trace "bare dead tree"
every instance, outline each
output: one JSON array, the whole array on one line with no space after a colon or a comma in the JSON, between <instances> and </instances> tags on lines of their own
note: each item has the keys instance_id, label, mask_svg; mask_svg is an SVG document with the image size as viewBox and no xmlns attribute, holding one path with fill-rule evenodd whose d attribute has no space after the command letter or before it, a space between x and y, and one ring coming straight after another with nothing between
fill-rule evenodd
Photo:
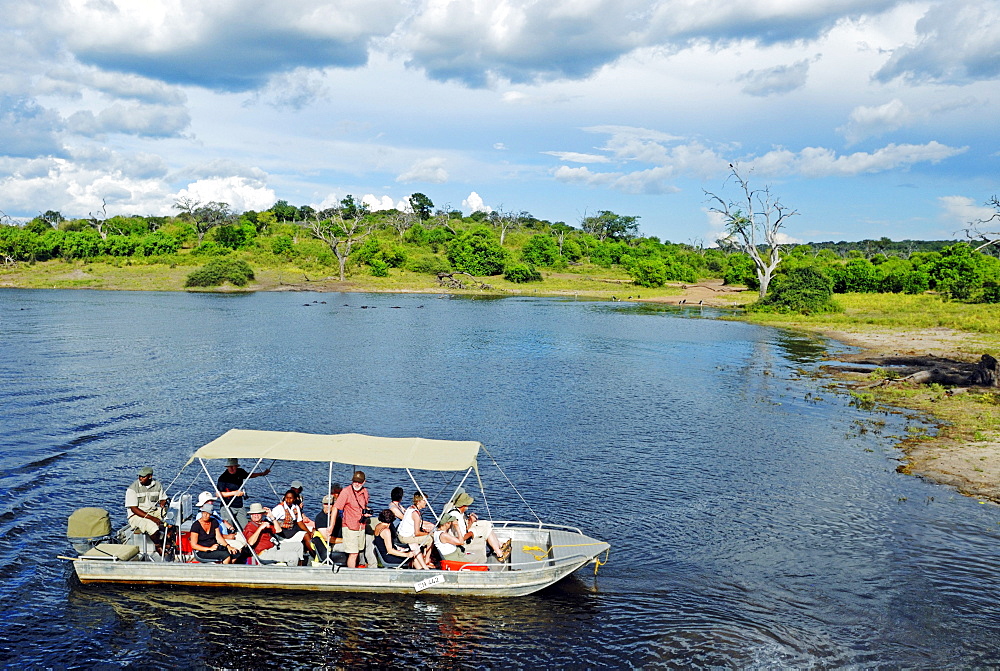
<instances>
[{"instance_id":1,"label":"bare dead tree","mask_svg":"<svg viewBox=\"0 0 1000 671\"><path fill-rule=\"evenodd\" d=\"M511 231L520 228L524 219L530 216L528 212L520 212L516 213L502 210L502 204L494 211L490 213L488 218L491 224L500 231L500 235L499 240L502 247L506 234Z\"/></svg>"},{"instance_id":2,"label":"bare dead tree","mask_svg":"<svg viewBox=\"0 0 1000 671\"><path fill-rule=\"evenodd\" d=\"M750 186L749 181L740 174L738 167L730 163L731 173L729 178L735 181L741 193L735 200L727 200L709 191L704 191L710 200L718 204L709 210L721 214L728 234L719 240L720 246L725 242L732 242L753 260L760 285L759 296L764 298L774 272L782 260L783 247L779 235L788 218L800 213L783 205L767 186L761 189L755 189Z\"/></svg>"},{"instance_id":3,"label":"bare dead tree","mask_svg":"<svg viewBox=\"0 0 1000 671\"><path fill-rule=\"evenodd\" d=\"M102 239L106 239L108 234L107 230L105 229L108 217L107 218L106 205L106 199L102 198L102 207L98 213L90 212L87 221L90 226L96 230Z\"/></svg>"},{"instance_id":4,"label":"bare dead tree","mask_svg":"<svg viewBox=\"0 0 1000 671\"><path fill-rule=\"evenodd\" d=\"M374 229L375 224L371 220L365 207L361 206L355 216L348 216L342 208L332 208L313 214L308 224L312 235L327 244L338 260L340 282L347 278L345 273L347 260L354 245L368 237Z\"/></svg>"},{"instance_id":5,"label":"bare dead tree","mask_svg":"<svg viewBox=\"0 0 1000 671\"><path fill-rule=\"evenodd\" d=\"M403 212L395 211L386 217L387 224L397 232L401 241L404 237L406 232L417 222L418 218L416 214L411 212Z\"/></svg>"},{"instance_id":6,"label":"bare dead tree","mask_svg":"<svg viewBox=\"0 0 1000 671\"><path fill-rule=\"evenodd\" d=\"M448 230L454 236L459 235L451 223L451 217L449 213L450 209L450 203L437 210L434 214L424 222L430 228L435 228L439 227Z\"/></svg>"},{"instance_id":7,"label":"bare dead tree","mask_svg":"<svg viewBox=\"0 0 1000 671\"><path fill-rule=\"evenodd\" d=\"M980 242L979 246L975 248L977 252L989 246L1000 244L1000 232L993 230L985 230L993 227L993 222L1000 222L1000 198L996 194L983 204L989 207L993 207L995 211L990 217L969 222L969 226L963 230L967 238L971 241L975 241Z\"/></svg>"}]
</instances>

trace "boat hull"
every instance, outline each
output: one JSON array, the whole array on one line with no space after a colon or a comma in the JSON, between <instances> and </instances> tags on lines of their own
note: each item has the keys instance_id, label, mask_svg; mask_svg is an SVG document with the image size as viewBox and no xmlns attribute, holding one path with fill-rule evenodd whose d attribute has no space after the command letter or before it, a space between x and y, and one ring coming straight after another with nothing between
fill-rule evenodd
<instances>
[{"instance_id":1,"label":"boat hull","mask_svg":"<svg viewBox=\"0 0 1000 671\"><path fill-rule=\"evenodd\" d=\"M543 525L526 526L496 523L498 536L512 539L512 562L507 565L494 565L490 571L429 571L389 569L353 569L326 565L294 567L272 565L250 566L151 561L147 560L113 561L79 559L73 562L77 577L83 584L178 585L192 587L252 588L337 592L461 595L466 596L511 597L527 595L554 584L609 550L609 545L586 536L577 530Z\"/></svg>"}]
</instances>

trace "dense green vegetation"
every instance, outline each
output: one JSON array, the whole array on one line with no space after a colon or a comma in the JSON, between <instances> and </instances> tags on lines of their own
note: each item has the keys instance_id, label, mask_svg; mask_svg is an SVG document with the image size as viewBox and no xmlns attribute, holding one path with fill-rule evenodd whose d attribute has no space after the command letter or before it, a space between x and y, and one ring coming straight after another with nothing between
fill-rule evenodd
<instances>
[{"instance_id":1,"label":"dense green vegetation","mask_svg":"<svg viewBox=\"0 0 1000 671\"><path fill-rule=\"evenodd\" d=\"M751 306L752 311L791 312L801 314L818 314L843 311L841 307L832 298L834 282L815 265L802 265L793 268L775 278L766 296Z\"/></svg>"},{"instance_id":2,"label":"dense green vegetation","mask_svg":"<svg viewBox=\"0 0 1000 671\"><path fill-rule=\"evenodd\" d=\"M797 276L797 270L810 267L831 281L833 293L863 293L917 294L932 290L949 299L975 303L1000 303L1000 259L976 250L967 243L954 243L937 245L939 251L919 251L900 256L877 253L867 257L860 248L848 250L845 259L827 247L808 245L801 245L790 250L777 272L776 279L785 276ZM752 265L731 260L728 266L727 283L744 283L754 289L756 280Z\"/></svg>"},{"instance_id":3,"label":"dense green vegetation","mask_svg":"<svg viewBox=\"0 0 1000 671\"><path fill-rule=\"evenodd\" d=\"M218 257L233 256L257 268L290 267L327 275L342 267L345 275L385 277L397 269L433 276L440 272L466 272L478 277L501 276L514 283L541 281L543 272L588 273L605 269L628 273L640 286L657 287L671 281L696 282L699 278L723 276L731 255L721 250L703 249L639 236L637 218L604 211L582 222L582 228L537 219L526 213L475 213L465 218L460 211L435 211L429 198L419 193L411 197L413 212L386 211L368 212L354 197L344 198L339 207L321 212L280 201L267 211L233 214L225 203L178 202L176 217L119 217L66 220L51 211L21 226L0 225L0 260L6 265L46 261L51 259L97 261L121 265L166 264L173 266L201 266Z\"/></svg>"},{"instance_id":4,"label":"dense green vegetation","mask_svg":"<svg viewBox=\"0 0 1000 671\"><path fill-rule=\"evenodd\" d=\"M415 193L411 198L412 212L388 211L370 212L354 197L345 198L338 207L320 212L279 201L267 211L233 214L226 203L177 202L175 217L122 216L68 220L52 210L22 225L0 225L0 263L7 266L55 259L97 261L118 265L158 264L205 267L188 278L187 286L213 286L226 281L241 287L254 278L252 268L282 268L329 275L386 277L401 270L433 277L438 273L465 272L478 277L501 276L513 283L537 282L556 273L625 276L641 287L661 287L670 282L693 283L712 276L755 289L758 281L751 258L739 251L678 244L640 235L637 218L603 211L580 222L580 227L537 219L527 213L479 212L464 217L460 211L435 210L428 196ZM809 314L838 309L829 294L873 293L918 294L931 290L952 301L1000 303L1000 259L964 243L946 242L892 241L885 238L854 243L814 243L787 248L768 295L757 304L756 309Z\"/></svg>"}]
</instances>

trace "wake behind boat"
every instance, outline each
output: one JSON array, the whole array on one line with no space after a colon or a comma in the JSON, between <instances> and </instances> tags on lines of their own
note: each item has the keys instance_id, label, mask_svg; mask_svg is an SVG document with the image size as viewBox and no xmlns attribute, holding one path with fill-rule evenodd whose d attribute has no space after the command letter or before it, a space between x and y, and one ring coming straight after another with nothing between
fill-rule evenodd
<instances>
[{"instance_id":1,"label":"wake behind boat","mask_svg":"<svg viewBox=\"0 0 1000 671\"><path fill-rule=\"evenodd\" d=\"M501 562L495 555L484 561L455 563L439 561L430 571L390 566L376 555L379 567L347 568L327 557L301 566L263 562L256 552L250 551L249 565L200 562L184 541L195 515L190 492L170 497L163 548L157 548L147 534L126 527L113 536L107 512L99 508L81 509L71 516L67 534L80 555L72 558L76 575L82 583L122 583L136 585L171 585L363 592L447 594L506 597L530 594L551 585L591 562L597 568L608 555L611 545L588 536L576 527L543 523L524 501L535 521L490 521L496 538L510 549ZM459 498L472 475L488 508L478 464L479 451L486 452L480 442L376 437L357 434L329 435L233 429L197 450L184 468L198 462L219 498L223 501L206 462L223 459L256 460L255 468L267 460L326 463L332 476L333 464L405 470L419 493L424 494L412 471L465 472L459 484L439 508L444 515Z\"/></svg>"}]
</instances>

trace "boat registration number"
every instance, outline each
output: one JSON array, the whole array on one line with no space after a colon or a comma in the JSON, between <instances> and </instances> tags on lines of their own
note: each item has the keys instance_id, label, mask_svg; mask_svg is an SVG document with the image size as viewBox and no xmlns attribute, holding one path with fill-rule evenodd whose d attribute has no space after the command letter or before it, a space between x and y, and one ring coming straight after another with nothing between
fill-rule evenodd
<instances>
[{"instance_id":1,"label":"boat registration number","mask_svg":"<svg viewBox=\"0 0 1000 671\"><path fill-rule=\"evenodd\" d=\"M432 586L444 583L445 579L444 575L436 575L417 582L413 585L416 592L420 592Z\"/></svg>"}]
</instances>

